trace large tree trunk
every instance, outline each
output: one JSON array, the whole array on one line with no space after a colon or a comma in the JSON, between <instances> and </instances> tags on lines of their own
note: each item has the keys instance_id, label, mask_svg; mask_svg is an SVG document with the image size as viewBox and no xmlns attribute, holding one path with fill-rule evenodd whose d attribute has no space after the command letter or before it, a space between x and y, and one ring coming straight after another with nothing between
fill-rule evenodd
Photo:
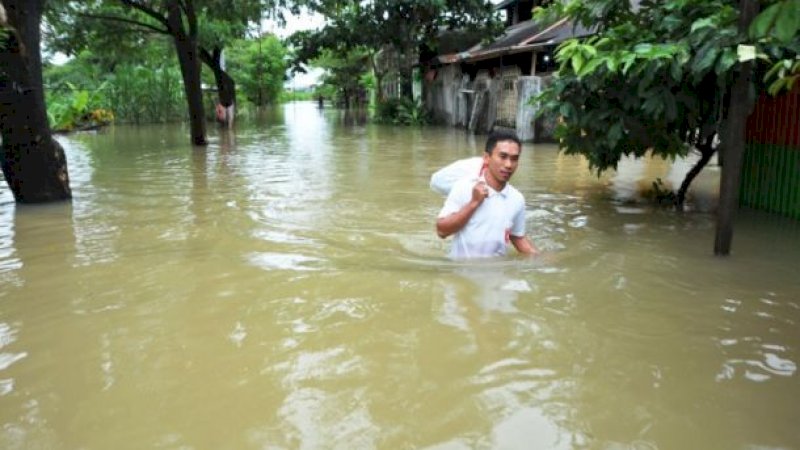
<instances>
[{"instance_id":1,"label":"large tree trunk","mask_svg":"<svg viewBox=\"0 0 800 450\"><path fill-rule=\"evenodd\" d=\"M182 9L177 1L169 4L168 18L180 66L189 113L191 141L195 145L207 145L201 81L200 74L201 70L197 38L195 29L190 29L188 33L182 31L183 27ZM196 18L188 17L189 24L196 22Z\"/></svg>"},{"instance_id":2,"label":"large tree trunk","mask_svg":"<svg viewBox=\"0 0 800 450\"><path fill-rule=\"evenodd\" d=\"M205 120L200 73L200 62L197 56L197 45L195 39L187 39L185 40L177 36L174 40L181 70L186 98L188 104L190 127L191 140L194 145L207 145L206 139Z\"/></svg>"},{"instance_id":3,"label":"large tree trunk","mask_svg":"<svg viewBox=\"0 0 800 450\"><path fill-rule=\"evenodd\" d=\"M720 194L717 218L714 248L714 254L718 256L727 256L730 252L733 234L733 223L735 214L738 208L740 182L745 143L745 131L747 118L752 109L753 101L750 97L750 91L752 71L752 62L748 61L743 63L735 78L730 94L722 141L721 152L725 162L722 167L720 183ZM740 0L740 10L739 29L741 33L746 33L750 23L757 13L759 5L757 0Z\"/></svg>"},{"instance_id":4,"label":"large tree trunk","mask_svg":"<svg viewBox=\"0 0 800 450\"><path fill-rule=\"evenodd\" d=\"M236 89L235 80L222 68L222 49L218 48L213 49L213 53L201 48L200 53L201 59L213 72L218 93L218 100L220 105L225 108L225 117L224 124L229 127L232 126L234 119L233 115L235 110L234 106L236 102Z\"/></svg>"},{"instance_id":5,"label":"large tree trunk","mask_svg":"<svg viewBox=\"0 0 800 450\"><path fill-rule=\"evenodd\" d=\"M3 0L2 4L7 16L7 23L0 24L3 34L0 34L0 122L2 141L0 152L0 166L7 182L17 202L33 203L71 199L71 193L66 161L63 149L52 137L47 118L42 79L40 45L40 25L44 0Z\"/></svg>"}]
</instances>

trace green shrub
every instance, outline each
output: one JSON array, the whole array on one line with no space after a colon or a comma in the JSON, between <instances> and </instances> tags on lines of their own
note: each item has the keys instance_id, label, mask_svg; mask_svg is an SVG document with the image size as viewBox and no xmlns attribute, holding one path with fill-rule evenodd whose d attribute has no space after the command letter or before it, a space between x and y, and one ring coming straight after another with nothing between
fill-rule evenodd
<instances>
[{"instance_id":1,"label":"green shrub","mask_svg":"<svg viewBox=\"0 0 800 450\"><path fill-rule=\"evenodd\" d=\"M398 125L422 125L429 124L431 120L430 116L421 101L416 101L406 98L391 98L380 102L376 105L375 116L375 120L380 123L388 123Z\"/></svg>"},{"instance_id":2,"label":"green shrub","mask_svg":"<svg viewBox=\"0 0 800 450\"><path fill-rule=\"evenodd\" d=\"M57 131L66 131L110 124L114 119L114 113L105 107L106 103L103 92L105 88L105 83L101 84L97 89L92 91L79 89L69 82L65 82L60 89L51 91L48 96L47 111L49 121L52 128Z\"/></svg>"}]
</instances>

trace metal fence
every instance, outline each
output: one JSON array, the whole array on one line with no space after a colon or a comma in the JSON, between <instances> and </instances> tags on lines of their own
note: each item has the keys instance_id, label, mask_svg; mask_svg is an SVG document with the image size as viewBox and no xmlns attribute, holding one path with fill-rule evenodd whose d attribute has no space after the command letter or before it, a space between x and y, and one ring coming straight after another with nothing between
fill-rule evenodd
<instances>
[{"instance_id":1,"label":"metal fence","mask_svg":"<svg viewBox=\"0 0 800 450\"><path fill-rule=\"evenodd\" d=\"M741 205L785 215L795 219L800 219L800 85L792 91L775 97L765 95L758 99L754 109L747 122L745 158L740 189L740 201Z\"/></svg>"}]
</instances>

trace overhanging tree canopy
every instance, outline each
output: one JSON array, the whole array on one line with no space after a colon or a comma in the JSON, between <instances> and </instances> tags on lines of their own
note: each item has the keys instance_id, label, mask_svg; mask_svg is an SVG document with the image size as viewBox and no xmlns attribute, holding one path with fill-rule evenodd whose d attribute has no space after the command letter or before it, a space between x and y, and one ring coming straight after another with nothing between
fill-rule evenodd
<instances>
[{"instance_id":1,"label":"overhanging tree canopy","mask_svg":"<svg viewBox=\"0 0 800 450\"><path fill-rule=\"evenodd\" d=\"M741 139L722 132L743 127L743 123L731 124L734 117L740 122L749 110L747 90L751 60L740 56L740 45L757 43L745 31L757 11L752 0L643 0L633 9L628 0L571 0L557 3L538 13L539 20L564 16L598 31L586 41L570 40L561 45L556 56L560 66L551 88L538 98L545 110L558 114L562 119L555 132L562 148L568 153L584 155L597 173L615 167L623 156L642 157L648 152L663 157L685 156L693 147L702 153L699 162L687 175L678 191L677 204L681 206L691 181L702 169L717 149L713 140L718 136L728 155L732 146L741 145ZM762 36L754 53L766 58L784 58L796 48L796 39L782 40ZM735 86L743 80L744 98L732 96ZM772 30L776 20L763 30ZM790 35L797 36L795 25ZM724 247L719 253L726 254L728 250ZM756 83L760 90L764 84Z\"/></svg>"},{"instance_id":2,"label":"overhanging tree canopy","mask_svg":"<svg viewBox=\"0 0 800 450\"><path fill-rule=\"evenodd\" d=\"M444 29L462 29L481 30L488 35L500 29L491 1L485 0L374 0L363 2L353 2L341 0L322 0L318 2L309 2L309 8L325 17L327 21L326 26L317 32L306 33L295 36L293 42L299 51L296 63L305 63L321 54L326 49L342 55L354 50L375 53L385 47L391 48L398 56L398 68L402 78L404 95L411 96L411 72L420 55L426 53L435 54L435 37ZM381 74L376 74L379 84Z\"/></svg>"},{"instance_id":3,"label":"overhanging tree canopy","mask_svg":"<svg viewBox=\"0 0 800 450\"><path fill-rule=\"evenodd\" d=\"M249 26L260 21L263 16L295 3L286 0L102 0L95 2L76 2L61 0L53 3L51 21L61 32L64 37L53 42L54 47L69 53L90 45L108 47L118 45L120 34L127 36L134 43L148 33L156 33L170 36L173 41L183 77L191 127L191 139L194 144L201 145L206 143L205 133L204 110L200 79L200 65L201 61L209 66L214 74L220 94L220 101L226 106L232 104L235 97L235 85L233 79L221 68L221 56L224 46L233 39L244 36Z\"/></svg>"}]
</instances>

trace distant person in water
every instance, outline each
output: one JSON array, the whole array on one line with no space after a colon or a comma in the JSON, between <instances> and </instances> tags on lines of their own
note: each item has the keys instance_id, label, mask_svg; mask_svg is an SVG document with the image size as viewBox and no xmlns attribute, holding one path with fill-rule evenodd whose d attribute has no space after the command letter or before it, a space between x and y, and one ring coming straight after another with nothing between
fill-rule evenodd
<instances>
[{"instance_id":1,"label":"distant person in water","mask_svg":"<svg viewBox=\"0 0 800 450\"><path fill-rule=\"evenodd\" d=\"M324 105L324 97L321 95L319 95L317 101L318 99L318 107L319 109L323 109Z\"/></svg>"},{"instance_id":2,"label":"distant person in water","mask_svg":"<svg viewBox=\"0 0 800 450\"><path fill-rule=\"evenodd\" d=\"M521 143L515 134L506 132L493 132L488 136L483 157L483 168L474 176L461 179L453 185L438 216L436 226L438 237L445 238L454 234L450 257L454 259L462 259L504 256L507 251L507 244L512 244L520 254L534 255L539 252L525 234L525 201L523 195L508 183L518 166L521 149Z\"/></svg>"}]
</instances>

